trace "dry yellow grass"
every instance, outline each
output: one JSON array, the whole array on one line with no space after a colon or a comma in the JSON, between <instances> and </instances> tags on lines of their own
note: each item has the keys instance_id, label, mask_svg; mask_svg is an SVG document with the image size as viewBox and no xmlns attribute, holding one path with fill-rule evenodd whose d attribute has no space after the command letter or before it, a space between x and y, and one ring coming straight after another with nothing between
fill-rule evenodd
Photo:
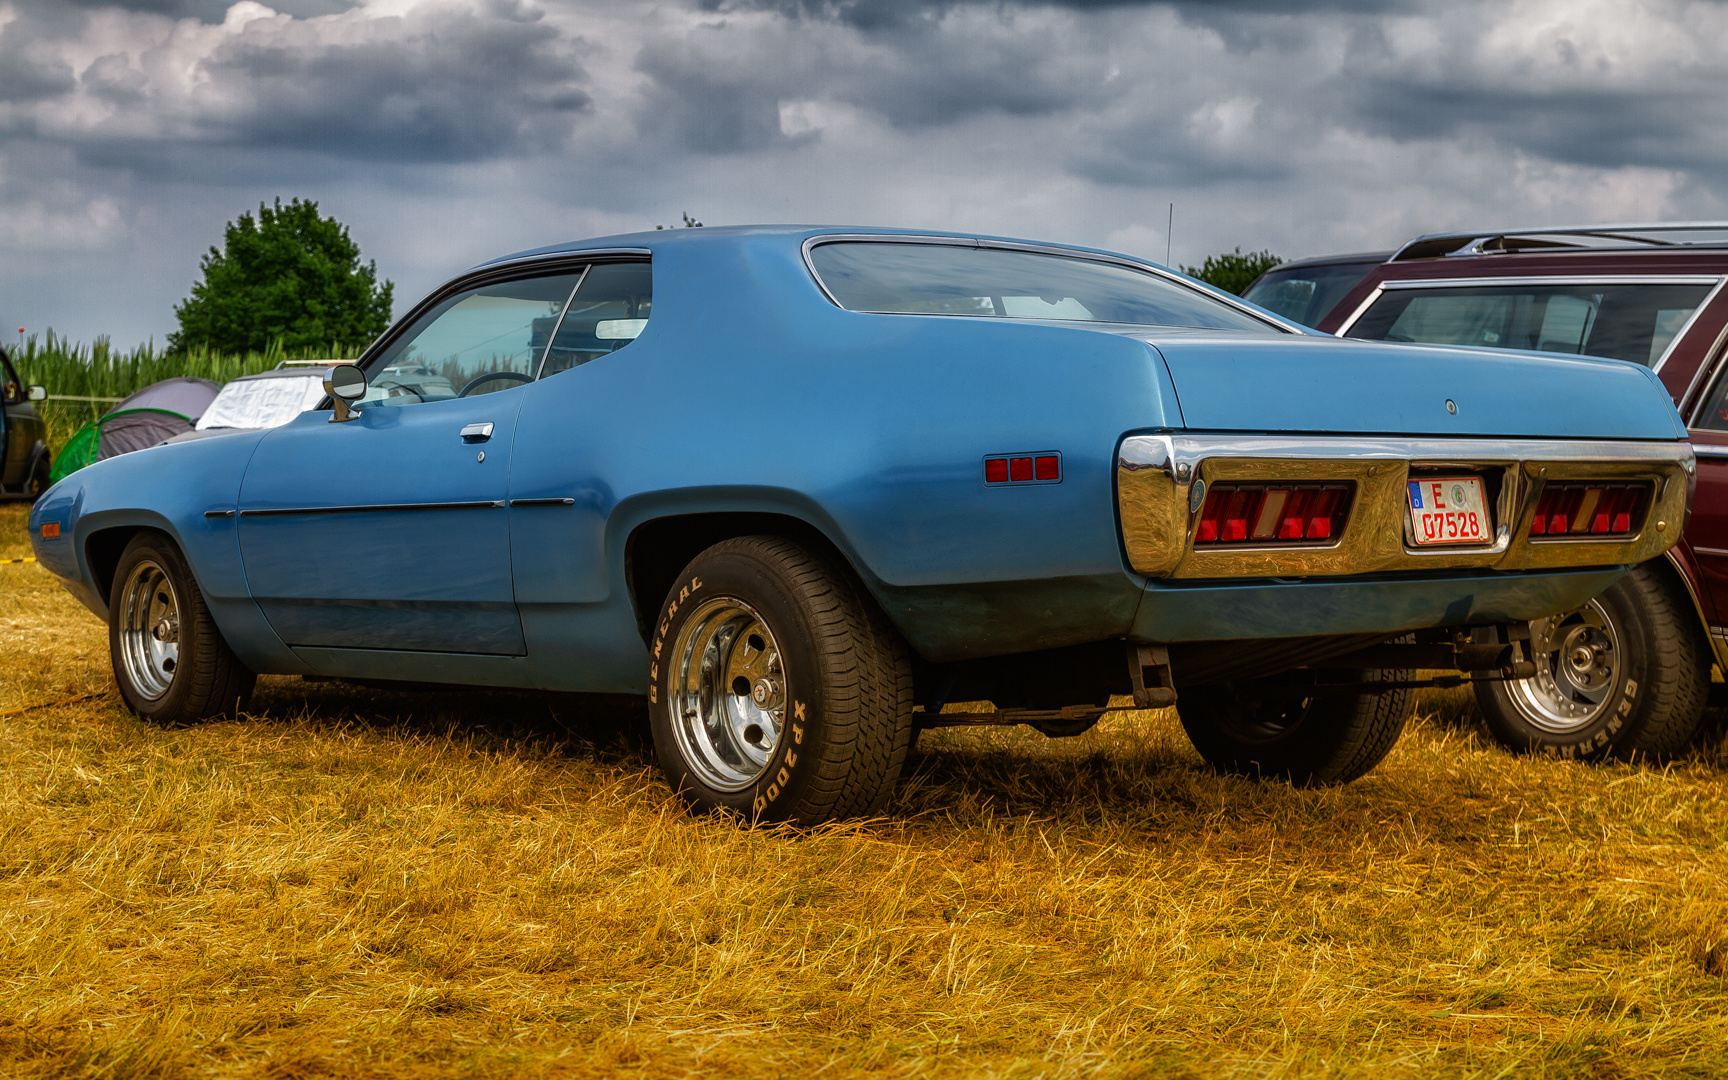
<instances>
[{"instance_id":1,"label":"dry yellow grass","mask_svg":"<svg viewBox=\"0 0 1728 1080\"><path fill-rule=\"evenodd\" d=\"M1720 743L1664 770L1511 758L1471 735L1459 696L1437 697L1381 769L1343 790L1301 791L1207 774L1169 714L1126 714L1073 741L1007 731L927 736L885 821L803 832L748 829L683 815L642 753L568 700L499 694L422 695L265 679L248 720L173 731L140 724L108 697L0 717L0 1074L30 1077L589 1075L692 1076L1718 1076L1728 1073L1728 788ZM0 712L109 689L104 630L34 565L0 568ZM23 555L22 507L0 508L0 558Z\"/></svg>"}]
</instances>

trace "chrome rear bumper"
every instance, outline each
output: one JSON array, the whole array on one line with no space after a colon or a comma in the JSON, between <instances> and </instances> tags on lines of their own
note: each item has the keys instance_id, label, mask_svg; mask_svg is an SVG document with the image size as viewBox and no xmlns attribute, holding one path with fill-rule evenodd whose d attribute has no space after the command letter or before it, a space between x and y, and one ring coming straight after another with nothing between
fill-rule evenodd
<instances>
[{"instance_id":1,"label":"chrome rear bumper","mask_svg":"<svg viewBox=\"0 0 1728 1080\"><path fill-rule=\"evenodd\" d=\"M1136 435L1124 439L1117 460L1117 500L1125 548L1133 570L1153 578L1309 577L1458 568L1524 570L1637 564L1665 553L1680 537L1689 508L1696 468L1690 443L1671 442L1173 435ZM1326 545L1194 547L1195 506L1189 505L1198 479L1206 483L1347 481L1355 485L1354 504L1342 534ZM1458 468L1499 479L1493 544L1419 549L1410 542L1405 487L1412 467ZM1544 484L1567 480L1650 481L1655 495L1640 532L1627 538L1532 540L1528 530Z\"/></svg>"}]
</instances>

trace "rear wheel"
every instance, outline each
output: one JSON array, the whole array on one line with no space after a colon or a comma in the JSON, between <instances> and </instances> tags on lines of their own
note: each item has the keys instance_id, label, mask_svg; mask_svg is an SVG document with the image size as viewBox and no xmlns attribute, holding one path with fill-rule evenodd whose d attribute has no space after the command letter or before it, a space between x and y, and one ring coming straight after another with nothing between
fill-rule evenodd
<instances>
[{"instance_id":1,"label":"rear wheel","mask_svg":"<svg viewBox=\"0 0 1728 1080\"><path fill-rule=\"evenodd\" d=\"M1214 768L1244 776L1281 778L1302 786L1346 783L1367 773L1392 750L1414 706L1413 690L1405 689L1360 693L1342 692L1304 696L1261 679L1181 689L1177 706L1179 717L1196 749ZM1362 674L1362 682L1409 680L1411 671L1373 671Z\"/></svg>"},{"instance_id":2,"label":"rear wheel","mask_svg":"<svg viewBox=\"0 0 1728 1080\"><path fill-rule=\"evenodd\" d=\"M145 532L132 539L120 557L110 596L109 626L112 667L123 699L130 709L144 718L167 724L185 724L220 715L233 716L247 704L257 676L234 656L211 617L187 563L173 542L159 533Z\"/></svg>"},{"instance_id":3,"label":"rear wheel","mask_svg":"<svg viewBox=\"0 0 1728 1080\"><path fill-rule=\"evenodd\" d=\"M888 800L903 764L912 734L912 677L909 650L848 570L784 537L758 536L728 540L709 548L690 563L666 597L652 640L650 712L656 754L668 781L694 810L733 810L751 819L812 823L878 813Z\"/></svg>"},{"instance_id":4,"label":"rear wheel","mask_svg":"<svg viewBox=\"0 0 1728 1080\"><path fill-rule=\"evenodd\" d=\"M1685 750L1702 723L1710 686L1711 655L1684 596L1659 563L1646 563L1577 610L1532 622L1531 654L1538 672L1526 680L1477 683L1476 696L1492 738L1513 750L1571 758L1667 758Z\"/></svg>"},{"instance_id":5,"label":"rear wheel","mask_svg":"<svg viewBox=\"0 0 1728 1080\"><path fill-rule=\"evenodd\" d=\"M26 495L32 504L51 486L51 466L48 458L45 454L37 459L26 485Z\"/></svg>"}]
</instances>

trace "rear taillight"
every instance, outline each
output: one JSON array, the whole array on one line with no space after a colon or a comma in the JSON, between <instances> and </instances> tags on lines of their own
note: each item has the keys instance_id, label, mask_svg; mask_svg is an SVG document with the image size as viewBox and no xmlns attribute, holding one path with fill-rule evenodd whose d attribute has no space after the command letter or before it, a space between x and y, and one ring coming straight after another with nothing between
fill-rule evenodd
<instances>
[{"instance_id":1,"label":"rear taillight","mask_svg":"<svg viewBox=\"0 0 1728 1080\"><path fill-rule=\"evenodd\" d=\"M1352 490L1348 484L1284 485L1215 484L1208 489L1196 529L1195 546L1238 544L1309 544L1330 542L1340 535L1349 512Z\"/></svg>"},{"instance_id":2,"label":"rear taillight","mask_svg":"<svg viewBox=\"0 0 1728 1080\"><path fill-rule=\"evenodd\" d=\"M1631 535L1640 528L1649 502L1650 486L1644 483L1626 484L1583 483L1547 484L1542 491L1530 529L1530 536L1548 538Z\"/></svg>"}]
</instances>

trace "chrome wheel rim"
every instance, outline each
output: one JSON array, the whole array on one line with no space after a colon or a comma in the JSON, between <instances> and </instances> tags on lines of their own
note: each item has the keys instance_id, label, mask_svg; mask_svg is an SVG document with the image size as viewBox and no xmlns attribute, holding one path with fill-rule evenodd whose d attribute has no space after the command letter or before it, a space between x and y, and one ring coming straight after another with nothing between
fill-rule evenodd
<instances>
[{"instance_id":1,"label":"chrome wheel rim","mask_svg":"<svg viewBox=\"0 0 1728 1080\"><path fill-rule=\"evenodd\" d=\"M701 604L680 629L672 652L671 725L684 761L704 784L718 791L735 792L753 785L766 771L780 739L788 697L780 650L766 623L750 605L734 597L715 597Z\"/></svg>"},{"instance_id":2,"label":"chrome wheel rim","mask_svg":"<svg viewBox=\"0 0 1728 1080\"><path fill-rule=\"evenodd\" d=\"M1592 599L1583 609L1531 622L1531 652L1538 671L1534 677L1507 683L1510 699L1526 720L1540 730L1551 735L1571 735L1594 724L1617 697L1623 666L1619 631L1599 601Z\"/></svg>"},{"instance_id":3,"label":"chrome wheel rim","mask_svg":"<svg viewBox=\"0 0 1728 1080\"><path fill-rule=\"evenodd\" d=\"M155 561L143 560L133 568L123 589L119 617L119 657L128 680L136 692L147 700L157 700L170 689L178 667L180 616L177 595L165 571Z\"/></svg>"}]
</instances>

